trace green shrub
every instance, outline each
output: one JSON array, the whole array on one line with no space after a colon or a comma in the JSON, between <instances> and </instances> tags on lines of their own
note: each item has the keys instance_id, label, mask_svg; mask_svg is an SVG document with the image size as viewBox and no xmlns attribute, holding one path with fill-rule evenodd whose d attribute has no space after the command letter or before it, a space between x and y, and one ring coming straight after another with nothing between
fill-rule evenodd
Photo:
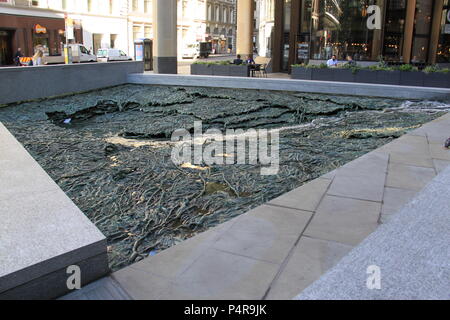
<instances>
[{"instance_id":1,"label":"green shrub","mask_svg":"<svg viewBox=\"0 0 450 320\"><path fill-rule=\"evenodd\" d=\"M373 71L393 71L396 69L388 66L384 64L378 64L376 65L372 65L368 67L367 68Z\"/></svg>"},{"instance_id":2,"label":"green shrub","mask_svg":"<svg viewBox=\"0 0 450 320\"><path fill-rule=\"evenodd\" d=\"M231 61L225 60L221 61L196 61L192 64L210 65L227 65L231 64Z\"/></svg>"},{"instance_id":3,"label":"green shrub","mask_svg":"<svg viewBox=\"0 0 450 320\"><path fill-rule=\"evenodd\" d=\"M418 71L418 68L413 66L414 65L408 64L404 64L400 66L399 65L398 70L406 72Z\"/></svg>"},{"instance_id":4,"label":"green shrub","mask_svg":"<svg viewBox=\"0 0 450 320\"><path fill-rule=\"evenodd\" d=\"M423 71L426 73L436 73L434 72L441 73L446 73L446 74L450 72L450 69L448 68L440 68L436 65L429 65L431 66L427 66Z\"/></svg>"},{"instance_id":5,"label":"green shrub","mask_svg":"<svg viewBox=\"0 0 450 320\"><path fill-rule=\"evenodd\" d=\"M327 64L325 63L321 63L320 65L300 64L294 64L290 66L293 67L300 67L310 69L323 69L328 68Z\"/></svg>"}]
</instances>

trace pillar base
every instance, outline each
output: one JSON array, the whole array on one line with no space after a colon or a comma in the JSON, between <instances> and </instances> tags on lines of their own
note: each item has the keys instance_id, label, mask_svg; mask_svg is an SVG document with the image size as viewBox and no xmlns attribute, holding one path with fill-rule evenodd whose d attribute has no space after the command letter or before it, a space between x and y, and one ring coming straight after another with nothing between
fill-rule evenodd
<instances>
[{"instance_id":1,"label":"pillar base","mask_svg":"<svg viewBox=\"0 0 450 320\"><path fill-rule=\"evenodd\" d=\"M154 73L169 74L177 74L177 57L153 57L154 64L153 65Z\"/></svg>"}]
</instances>

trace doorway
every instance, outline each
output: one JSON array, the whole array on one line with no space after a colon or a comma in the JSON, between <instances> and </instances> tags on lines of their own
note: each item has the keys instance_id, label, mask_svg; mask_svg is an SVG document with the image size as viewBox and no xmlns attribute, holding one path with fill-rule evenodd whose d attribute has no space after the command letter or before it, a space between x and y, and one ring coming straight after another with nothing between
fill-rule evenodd
<instances>
[{"instance_id":1,"label":"doorway","mask_svg":"<svg viewBox=\"0 0 450 320\"><path fill-rule=\"evenodd\" d=\"M102 42L103 34L93 34L93 54L96 55L98 51L102 46Z\"/></svg>"},{"instance_id":2,"label":"doorway","mask_svg":"<svg viewBox=\"0 0 450 320\"><path fill-rule=\"evenodd\" d=\"M0 31L0 65L10 65L14 63L13 61L12 42L13 35L13 31L1 30Z\"/></svg>"}]
</instances>

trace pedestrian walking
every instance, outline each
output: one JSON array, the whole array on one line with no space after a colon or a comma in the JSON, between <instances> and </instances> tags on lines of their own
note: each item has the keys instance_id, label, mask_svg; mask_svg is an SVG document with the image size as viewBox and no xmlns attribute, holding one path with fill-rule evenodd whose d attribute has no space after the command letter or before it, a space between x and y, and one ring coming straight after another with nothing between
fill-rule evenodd
<instances>
[{"instance_id":1,"label":"pedestrian walking","mask_svg":"<svg viewBox=\"0 0 450 320\"><path fill-rule=\"evenodd\" d=\"M32 59L33 61L33 65L36 66L41 66L42 64L43 51L39 48L38 48Z\"/></svg>"}]
</instances>

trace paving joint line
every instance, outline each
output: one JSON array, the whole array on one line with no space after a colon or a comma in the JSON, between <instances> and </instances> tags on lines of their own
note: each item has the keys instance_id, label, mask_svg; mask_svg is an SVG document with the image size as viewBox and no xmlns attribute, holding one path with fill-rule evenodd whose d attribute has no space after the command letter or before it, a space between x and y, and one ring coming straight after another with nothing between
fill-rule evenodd
<instances>
[{"instance_id":1,"label":"paving joint line","mask_svg":"<svg viewBox=\"0 0 450 320\"><path fill-rule=\"evenodd\" d=\"M262 298L262 300L267 300L267 296L268 296L273 286L279 278L285 269L299 243L305 232L311 223L320 205L326 196L335 178L334 176L333 178L328 180L332 180L323 194L314 211L307 223L298 237L296 241L281 264L279 269L269 285L269 286Z\"/></svg>"}]
</instances>

